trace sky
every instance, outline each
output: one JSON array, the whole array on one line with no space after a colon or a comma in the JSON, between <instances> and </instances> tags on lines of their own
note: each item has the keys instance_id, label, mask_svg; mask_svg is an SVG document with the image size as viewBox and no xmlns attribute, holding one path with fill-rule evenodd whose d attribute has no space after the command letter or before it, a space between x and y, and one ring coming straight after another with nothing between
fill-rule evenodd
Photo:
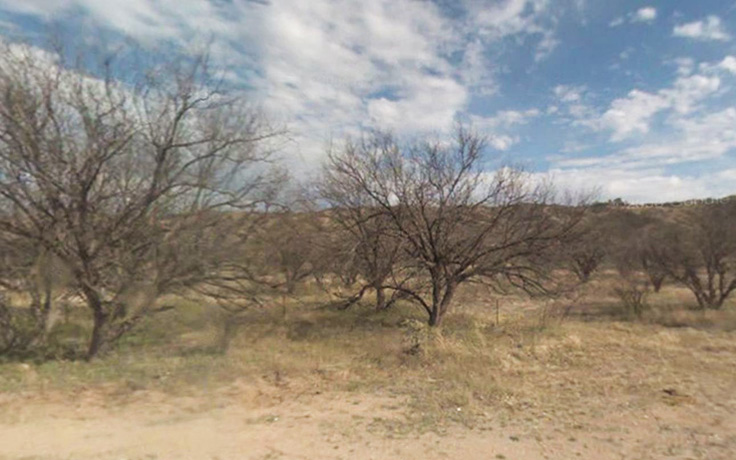
<instances>
[{"instance_id":1,"label":"sky","mask_svg":"<svg viewBox=\"0 0 736 460\"><path fill-rule=\"evenodd\" d=\"M736 195L736 0L291 0L0 0L0 34L8 39L38 41L55 28L70 30L86 42L131 38L151 49L187 52L206 42L232 85L247 90L249 97L291 133L282 155L298 178L315 173L330 143L368 129L383 128L412 139L445 134L457 121L470 125L489 139L487 168L509 165L521 167L538 176L551 176L565 188L598 189L602 199L620 198L636 203Z\"/></svg>"}]
</instances>

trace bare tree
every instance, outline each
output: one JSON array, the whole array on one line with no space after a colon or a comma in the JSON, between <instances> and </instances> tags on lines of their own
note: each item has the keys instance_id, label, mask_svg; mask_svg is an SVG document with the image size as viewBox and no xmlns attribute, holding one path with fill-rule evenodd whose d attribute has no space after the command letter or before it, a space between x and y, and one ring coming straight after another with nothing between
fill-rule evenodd
<instances>
[{"instance_id":1,"label":"bare tree","mask_svg":"<svg viewBox=\"0 0 736 460\"><path fill-rule=\"evenodd\" d=\"M676 282L685 286L692 291L701 309L720 309L727 298L736 290L736 239L733 234L733 230L736 226L736 202L703 205L697 208L685 211L682 221L672 225L665 226L651 243L649 254L657 269Z\"/></svg>"},{"instance_id":2,"label":"bare tree","mask_svg":"<svg viewBox=\"0 0 736 460\"><path fill-rule=\"evenodd\" d=\"M617 208L611 209L602 209L596 216L593 227L601 236L601 244L608 248L608 254L614 264L619 267L622 256L626 258L633 270L643 271L647 278L654 292L659 292L667 277L666 274L656 262L651 250L653 242L658 238L658 231L661 227L665 217L658 214L658 210L651 208L637 209L637 210Z\"/></svg>"},{"instance_id":3,"label":"bare tree","mask_svg":"<svg viewBox=\"0 0 736 460\"><path fill-rule=\"evenodd\" d=\"M594 229L588 228L583 232L581 236L575 244L571 246L568 257L570 268L582 283L589 281L590 277L598 268L604 260L606 256L606 252L605 248L606 244L602 233Z\"/></svg>"},{"instance_id":4,"label":"bare tree","mask_svg":"<svg viewBox=\"0 0 736 460\"><path fill-rule=\"evenodd\" d=\"M631 317L641 318L643 314L647 309L649 305L648 303L649 287L648 283L640 281L635 274L631 273L623 277L613 288L614 293L621 301L626 316Z\"/></svg>"},{"instance_id":5,"label":"bare tree","mask_svg":"<svg viewBox=\"0 0 736 460\"><path fill-rule=\"evenodd\" d=\"M43 250L33 246L22 240L2 235L6 238L0 238L0 355L13 353L22 354L41 339L48 327L53 301L53 283L51 273L51 267ZM29 299L28 308L18 308L13 300L20 297Z\"/></svg>"},{"instance_id":6,"label":"bare tree","mask_svg":"<svg viewBox=\"0 0 736 460\"><path fill-rule=\"evenodd\" d=\"M358 199L352 206L373 217L379 216L387 222L384 233L398 240L404 258L386 280L386 286L425 308L432 326L440 325L445 314L449 311L458 287L470 281L486 282L497 289L512 286L533 293L551 293L552 256L572 235L583 214L583 207L557 207L552 205L554 195L549 184L533 185L523 173L505 168L491 174L481 170L485 140L459 126L451 142L434 141L402 146L391 135L379 132L360 142L347 142L343 150L331 154L327 168L336 182Z\"/></svg>"},{"instance_id":7,"label":"bare tree","mask_svg":"<svg viewBox=\"0 0 736 460\"><path fill-rule=\"evenodd\" d=\"M42 52L28 46L6 45L0 54L0 231L51 253L70 271L70 287L82 297L92 316L93 328L86 355L90 359L137 324L144 317L159 310L155 300L162 295L221 280L223 273L232 278L240 268L230 248L245 239L255 211L261 211L277 181L265 164L270 154L261 144L274 135L260 114L225 92L220 81L211 75L206 54L174 60L163 60L154 68L116 68L112 56L95 68L75 66L60 55ZM83 56L75 62L89 64L89 57Z\"/></svg>"},{"instance_id":8,"label":"bare tree","mask_svg":"<svg viewBox=\"0 0 736 460\"><path fill-rule=\"evenodd\" d=\"M655 293L659 293L667 278L667 273L657 262L656 258L651 249L652 242L651 241L652 236L646 235L639 245L638 250L639 261L642 269L648 278L651 285Z\"/></svg>"},{"instance_id":9,"label":"bare tree","mask_svg":"<svg viewBox=\"0 0 736 460\"><path fill-rule=\"evenodd\" d=\"M391 231L392 221L386 216L383 208L378 207L368 191L357 186L341 167L342 158L339 154L331 153L317 187L317 196L331 207L329 215L336 228L334 233L335 237L331 243L332 250L337 249L334 259L337 270L348 275L344 280L348 284L354 284L359 280L358 292L353 294L346 299L343 308L347 308L359 301L370 289L376 293L376 310L380 311L389 307L403 295L396 289L387 297L387 281L392 274L401 254L400 239ZM387 139L378 137L364 140L360 147L364 150L376 152L385 147L382 143Z\"/></svg>"},{"instance_id":10,"label":"bare tree","mask_svg":"<svg viewBox=\"0 0 736 460\"><path fill-rule=\"evenodd\" d=\"M648 299L651 289L651 284L648 273L644 270L641 246L635 242L626 246L620 245L612 251L611 258L619 274L619 278L613 286L613 292L620 300L626 316L640 318L648 307Z\"/></svg>"},{"instance_id":11,"label":"bare tree","mask_svg":"<svg viewBox=\"0 0 736 460\"><path fill-rule=\"evenodd\" d=\"M313 276L324 262L319 251L319 240L325 234L319 214L309 211L302 212L291 210L284 211L272 214L270 219L264 223L259 231L261 246L264 258L263 267L281 275L283 279L270 281L274 287L283 287L286 293L293 294L298 284Z\"/></svg>"}]
</instances>

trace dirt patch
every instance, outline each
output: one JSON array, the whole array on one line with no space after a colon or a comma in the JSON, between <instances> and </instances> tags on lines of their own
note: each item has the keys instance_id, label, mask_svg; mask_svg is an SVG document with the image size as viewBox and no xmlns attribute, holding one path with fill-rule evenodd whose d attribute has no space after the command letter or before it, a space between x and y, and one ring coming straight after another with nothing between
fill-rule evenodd
<instances>
[{"instance_id":1,"label":"dirt patch","mask_svg":"<svg viewBox=\"0 0 736 460\"><path fill-rule=\"evenodd\" d=\"M405 415L406 400L390 395L373 395L338 392L301 395L292 400L265 393L259 386L239 383L214 396L170 397L156 392L137 392L129 396L124 404L115 403L100 390L83 392L72 401L61 395L5 397L2 406L6 418L0 426L0 458L7 459L299 459L377 459L395 458L418 459L567 459L574 458L619 459L625 458L730 459L736 447L736 412L731 401L727 404L717 404L666 387L645 405L620 397L605 399L605 413L597 413L584 403L563 415L558 411L553 417L533 408L491 416L475 429L452 424L442 431L414 432L391 428L411 422Z\"/></svg>"},{"instance_id":2,"label":"dirt patch","mask_svg":"<svg viewBox=\"0 0 736 460\"><path fill-rule=\"evenodd\" d=\"M356 312L290 312L287 319L252 318L227 354L190 353L176 356L170 343L158 350L149 344L91 363L1 364L0 370L0 460L39 459L59 460L242 459L480 459L612 459L684 459L733 460L736 444L736 333L719 328L667 327L646 322L629 322L600 317L593 321L584 318L536 314L534 304L509 304L499 313L467 303L447 321L442 331L406 331L399 319L404 316L364 316ZM307 320L320 325L320 329L289 339L291 325ZM416 338L420 352L407 354L406 347Z\"/></svg>"}]
</instances>

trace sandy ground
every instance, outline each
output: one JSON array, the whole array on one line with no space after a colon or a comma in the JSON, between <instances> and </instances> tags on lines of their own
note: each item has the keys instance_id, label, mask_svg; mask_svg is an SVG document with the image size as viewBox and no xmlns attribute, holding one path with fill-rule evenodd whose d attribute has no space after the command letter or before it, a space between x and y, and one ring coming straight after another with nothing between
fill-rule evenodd
<instances>
[{"instance_id":1,"label":"sandy ground","mask_svg":"<svg viewBox=\"0 0 736 460\"><path fill-rule=\"evenodd\" d=\"M49 394L42 397L5 396L0 401L0 459L299 459L574 459L732 459L736 457L736 400L716 404L683 395L663 393L657 400L643 407L626 400L611 400L606 414L600 417L585 411L552 417L532 412L510 417L491 417L481 428L453 426L442 432L395 434L387 422L404 423L401 399L396 397L347 393L302 394L295 398L253 385L235 384L217 396L172 397L150 392L135 392L121 400L91 390L80 392L71 400Z\"/></svg>"},{"instance_id":2,"label":"sandy ground","mask_svg":"<svg viewBox=\"0 0 736 460\"><path fill-rule=\"evenodd\" d=\"M571 322L531 343L522 335L492 342L497 359L488 361L492 371L478 374L502 379L511 397L486 402L483 415L469 426L459 424L408 426L419 422L406 394L390 393L389 386L348 391L328 390L339 387L328 382L317 388L310 380L296 378L284 384L254 376L211 388L192 387L175 396L148 389L124 389L117 385L76 388L73 393L50 390L0 393L0 460L41 459L59 460L248 459L382 460L387 459L532 460L607 459L671 459L736 460L736 332L703 331L690 328L668 328L625 323Z\"/></svg>"}]
</instances>

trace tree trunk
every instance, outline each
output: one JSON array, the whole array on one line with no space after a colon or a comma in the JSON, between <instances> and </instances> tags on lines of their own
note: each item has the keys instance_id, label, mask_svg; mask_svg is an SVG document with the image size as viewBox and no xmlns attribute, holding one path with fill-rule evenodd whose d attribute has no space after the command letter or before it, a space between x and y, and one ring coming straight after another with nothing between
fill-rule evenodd
<instances>
[{"instance_id":1,"label":"tree trunk","mask_svg":"<svg viewBox=\"0 0 736 460\"><path fill-rule=\"evenodd\" d=\"M448 311L453 299L457 285L454 283L450 283L444 288L444 292L441 297L435 295L430 315L429 324L431 326L440 326L446 312Z\"/></svg>"},{"instance_id":2,"label":"tree trunk","mask_svg":"<svg viewBox=\"0 0 736 460\"><path fill-rule=\"evenodd\" d=\"M107 317L101 309L99 309L94 311L93 320L93 329L89 344L87 353L85 358L88 361L94 358L99 352L104 344L104 328L106 324Z\"/></svg>"},{"instance_id":3,"label":"tree trunk","mask_svg":"<svg viewBox=\"0 0 736 460\"><path fill-rule=\"evenodd\" d=\"M443 297L440 305L441 315L443 316L448 311L454 297L456 286L453 282L446 287L445 293Z\"/></svg>"},{"instance_id":4,"label":"tree trunk","mask_svg":"<svg viewBox=\"0 0 736 460\"><path fill-rule=\"evenodd\" d=\"M361 300L365 293L365 292L371 287L367 285L362 287L360 291L355 295L346 300L343 304L337 308L341 310L345 310Z\"/></svg>"},{"instance_id":5,"label":"tree trunk","mask_svg":"<svg viewBox=\"0 0 736 460\"><path fill-rule=\"evenodd\" d=\"M374 288L376 292L376 311L382 311L387 309L387 305L386 300L385 291L382 287L378 286Z\"/></svg>"},{"instance_id":6,"label":"tree trunk","mask_svg":"<svg viewBox=\"0 0 736 460\"><path fill-rule=\"evenodd\" d=\"M221 354L226 354L232 341L236 334L239 323L237 318L233 315L225 313L222 317L223 321L222 330L217 345L217 351Z\"/></svg>"},{"instance_id":7,"label":"tree trunk","mask_svg":"<svg viewBox=\"0 0 736 460\"><path fill-rule=\"evenodd\" d=\"M664 279L664 277L660 276L651 276L650 279L652 283L654 290L655 293L659 293L663 285Z\"/></svg>"},{"instance_id":8,"label":"tree trunk","mask_svg":"<svg viewBox=\"0 0 736 460\"><path fill-rule=\"evenodd\" d=\"M287 292L289 295L293 295L296 289L296 284L297 284L295 276L288 274L286 276L286 288Z\"/></svg>"},{"instance_id":9,"label":"tree trunk","mask_svg":"<svg viewBox=\"0 0 736 460\"><path fill-rule=\"evenodd\" d=\"M85 359L88 361L94 358L100 351L105 342L104 333L104 329L107 325L109 316L105 311L102 301L98 292L93 289L87 287L82 290L88 306L93 311L93 328L87 352Z\"/></svg>"},{"instance_id":10,"label":"tree trunk","mask_svg":"<svg viewBox=\"0 0 736 460\"><path fill-rule=\"evenodd\" d=\"M428 324L432 327L436 327L440 326L443 316L440 310L439 305L433 305L430 315Z\"/></svg>"}]
</instances>

